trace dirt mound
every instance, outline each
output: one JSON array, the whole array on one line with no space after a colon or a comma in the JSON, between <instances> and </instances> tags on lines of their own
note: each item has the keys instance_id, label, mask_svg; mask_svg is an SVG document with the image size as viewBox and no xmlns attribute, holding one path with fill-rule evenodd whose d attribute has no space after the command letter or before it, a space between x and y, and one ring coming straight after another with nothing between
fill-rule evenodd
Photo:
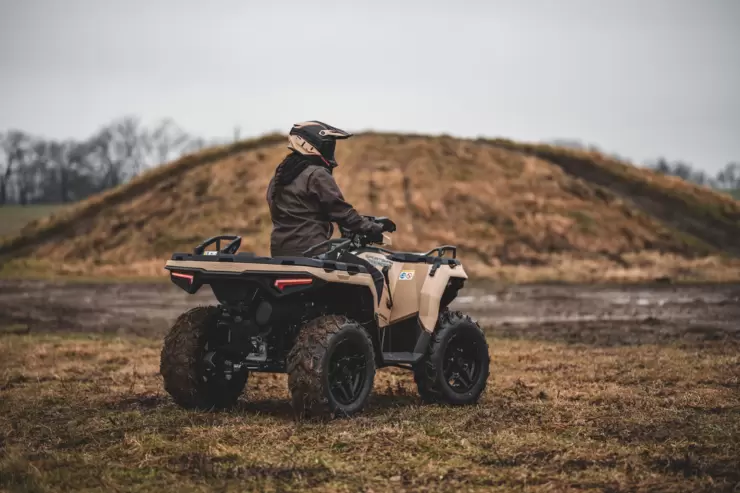
<instances>
[{"instance_id":1,"label":"dirt mound","mask_svg":"<svg viewBox=\"0 0 740 493\"><path fill-rule=\"evenodd\" d=\"M662 277L712 280L740 278L739 245L734 239L740 237L740 202L715 192L590 153L497 140L492 141L371 133L358 136L339 145L336 177L349 201L362 212L391 216L400 227L394 238L394 249L417 251L448 243L457 244L466 267L474 277L523 281L550 279L574 281L655 279ZM0 243L0 253L7 261L3 271L14 274L23 269L53 273L116 276L165 275L162 266L172 251L189 251L204 238L224 232L243 235L242 250L268 255L271 224L265 198L265 189L274 169L286 152L284 137L274 135L192 155L143 175L127 185L85 201L59 215L29 225L19 235Z\"/></svg>"}]
</instances>

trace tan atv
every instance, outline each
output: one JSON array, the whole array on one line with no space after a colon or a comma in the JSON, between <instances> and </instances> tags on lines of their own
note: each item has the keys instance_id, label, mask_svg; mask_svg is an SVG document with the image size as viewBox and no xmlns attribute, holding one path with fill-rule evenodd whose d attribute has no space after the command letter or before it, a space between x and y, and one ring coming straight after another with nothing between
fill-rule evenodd
<instances>
[{"instance_id":1,"label":"tan atv","mask_svg":"<svg viewBox=\"0 0 740 493\"><path fill-rule=\"evenodd\" d=\"M204 284L210 285L219 305L193 308L179 317L165 339L161 355L161 369L165 388L180 406L201 409L224 408L235 404L246 384L250 372L288 372L292 404L298 416L348 416L361 410L371 392L377 367L395 366L412 370L420 394L424 401L460 405L476 403L486 386L490 359L486 340L478 324L462 314L447 309L467 278L453 246L442 246L424 254L392 252L383 247L390 245L390 236L355 234L343 230L341 238L328 240L305 252L306 257L258 257L251 253L237 253L242 238L235 236L220 236L209 239L189 253L175 253L166 265L174 284L193 294ZM395 232L395 224L386 218L369 218L382 224L384 232ZM230 242L221 250L221 241ZM215 243L216 250L205 250Z\"/></svg>"}]
</instances>

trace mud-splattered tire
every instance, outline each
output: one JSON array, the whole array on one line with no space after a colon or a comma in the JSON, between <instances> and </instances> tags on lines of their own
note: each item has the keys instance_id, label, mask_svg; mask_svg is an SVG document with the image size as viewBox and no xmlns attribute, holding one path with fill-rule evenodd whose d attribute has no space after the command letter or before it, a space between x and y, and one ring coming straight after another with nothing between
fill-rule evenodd
<instances>
[{"instance_id":1,"label":"mud-splattered tire","mask_svg":"<svg viewBox=\"0 0 740 493\"><path fill-rule=\"evenodd\" d=\"M444 310L440 315L437 326L433 334L425 358L414 366L414 378L423 401L430 403L443 403L453 405L467 405L476 403L485 389L489 373L490 359L487 342L481 329L470 317L458 312Z\"/></svg>"},{"instance_id":2,"label":"mud-splattered tire","mask_svg":"<svg viewBox=\"0 0 740 493\"><path fill-rule=\"evenodd\" d=\"M327 315L315 319L309 322L302 328L288 357L289 389L292 399L292 405L297 418L329 418L350 416L362 410L372 389L376 369L375 356L371 339L361 325L342 316L336 315Z\"/></svg>"},{"instance_id":3,"label":"mud-splattered tire","mask_svg":"<svg viewBox=\"0 0 740 493\"><path fill-rule=\"evenodd\" d=\"M164 380L164 387L178 405L185 408L205 410L229 408L236 403L246 384L248 376L248 372L234 373L231 380L214 378L204 381L204 359L208 332L215 330L219 310L212 306L194 308L180 315L165 338L161 353L160 372Z\"/></svg>"}]
</instances>

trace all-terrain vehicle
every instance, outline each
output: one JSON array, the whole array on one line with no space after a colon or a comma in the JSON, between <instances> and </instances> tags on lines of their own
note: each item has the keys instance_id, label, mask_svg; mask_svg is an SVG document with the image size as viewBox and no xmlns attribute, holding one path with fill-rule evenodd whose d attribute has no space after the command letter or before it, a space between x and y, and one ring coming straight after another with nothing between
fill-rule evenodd
<instances>
[{"instance_id":1,"label":"all-terrain vehicle","mask_svg":"<svg viewBox=\"0 0 740 493\"><path fill-rule=\"evenodd\" d=\"M349 416L361 410L371 392L377 367L395 366L411 370L423 401L461 405L476 403L486 386L490 362L487 342L479 326L471 318L448 308L467 278L454 246L440 246L426 253L406 253L387 250L395 224L387 218L365 216L383 225L383 234L355 234L341 229L341 237L320 243L304 252L305 257L262 257L238 251L242 238L228 234L207 239L190 253L174 253L166 265L173 283L192 295L207 283L218 301L218 305L193 308L180 316L166 337L161 354L161 368L165 388L179 406L201 409L226 408L234 405L244 389L250 372L287 372L293 408L298 416Z\"/></svg>"}]
</instances>

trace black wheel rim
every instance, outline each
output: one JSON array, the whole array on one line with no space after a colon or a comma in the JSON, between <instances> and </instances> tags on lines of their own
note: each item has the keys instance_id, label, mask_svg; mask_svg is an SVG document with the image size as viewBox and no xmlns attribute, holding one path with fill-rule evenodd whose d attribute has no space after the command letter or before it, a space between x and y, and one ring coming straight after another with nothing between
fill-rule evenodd
<instances>
[{"instance_id":1,"label":"black wheel rim","mask_svg":"<svg viewBox=\"0 0 740 493\"><path fill-rule=\"evenodd\" d=\"M349 405L355 402L360 396L365 385L366 377L366 365L365 356L361 345L350 339L345 339L338 343L330 357L328 371L329 389L332 396L337 402L343 405Z\"/></svg>"},{"instance_id":2,"label":"black wheel rim","mask_svg":"<svg viewBox=\"0 0 740 493\"><path fill-rule=\"evenodd\" d=\"M452 336L447 345L443 361L443 373L446 381L452 390L458 393L464 393L469 391L478 383L482 370L482 364L480 354L480 347L479 342L458 334Z\"/></svg>"},{"instance_id":3,"label":"black wheel rim","mask_svg":"<svg viewBox=\"0 0 740 493\"><path fill-rule=\"evenodd\" d=\"M206 342L201 355L199 373L203 383L218 389L227 389L231 386L238 385L239 380L244 374L233 370L231 379L227 380L224 371L225 360L228 359L221 353L214 350L210 357L210 361L206 360L210 352L211 354L209 342Z\"/></svg>"}]
</instances>

